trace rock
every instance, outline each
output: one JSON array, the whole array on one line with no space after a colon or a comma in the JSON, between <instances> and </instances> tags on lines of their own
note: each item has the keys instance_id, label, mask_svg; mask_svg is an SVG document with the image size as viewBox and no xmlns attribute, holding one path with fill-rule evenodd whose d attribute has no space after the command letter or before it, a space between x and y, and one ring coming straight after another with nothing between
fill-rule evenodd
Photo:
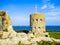
<instances>
[{"instance_id":1,"label":"rock","mask_svg":"<svg viewBox=\"0 0 60 45\"><path fill-rule=\"evenodd\" d=\"M6 39L0 39L0 45L7 45L7 44L9 40L8 38Z\"/></svg>"},{"instance_id":2,"label":"rock","mask_svg":"<svg viewBox=\"0 0 60 45\"><path fill-rule=\"evenodd\" d=\"M5 39L3 38L8 38L9 34L9 32L3 32L2 38Z\"/></svg>"},{"instance_id":3,"label":"rock","mask_svg":"<svg viewBox=\"0 0 60 45\"><path fill-rule=\"evenodd\" d=\"M43 32L42 34L42 30L40 34L40 29L38 32L37 30L32 32L33 31L31 31L27 34L22 32L20 33L15 32L12 27L10 18L6 12L4 11L0 11L0 45L37 45L37 42L47 41L46 42L48 41L53 42L54 41L58 43L60 43L60 40L52 38L50 38L48 33L47 32ZM37 32L35 34L33 32ZM39 17L39 19L40 19L40 18ZM40 25L39 24L39 26L40 26Z\"/></svg>"},{"instance_id":4,"label":"rock","mask_svg":"<svg viewBox=\"0 0 60 45\"><path fill-rule=\"evenodd\" d=\"M27 34L25 33L17 33L17 37L26 38L27 38Z\"/></svg>"},{"instance_id":5,"label":"rock","mask_svg":"<svg viewBox=\"0 0 60 45\"><path fill-rule=\"evenodd\" d=\"M12 43L12 45L18 45L19 41L20 41L18 37L13 37L15 38L10 39Z\"/></svg>"},{"instance_id":6,"label":"rock","mask_svg":"<svg viewBox=\"0 0 60 45\"><path fill-rule=\"evenodd\" d=\"M51 38L47 37L42 37L41 39L44 41L48 41L53 42L53 40Z\"/></svg>"},{"instance_id":7,"label":"rock","mask_svg":"<svg viewBox=\"0 0 60 45\"><path fill-rule=\"evenodd\" d=\"M31 42L25 38L21 40L20 44L29 45L31 44Z\"/></svg>"},{"instance_id":8,"label":"rock","mask_svg":"<svg viewBox=\"0 0 60 45\"><path fill-rule=\"evenodd\" d=\"M56 43L60 43L60 39L50 38Z\"/></svg>"},{"instance_id":9,"label":"rock","mask_svg":"<svg viewBox=\"0 0 60 45\"><path fill-rule=\"evenodd\" d=\"M35 36L31 33L29 33L28 36L28 40L30 40L34 38Z\"/></svg>"},{"instance_id":10,"label":"rock","mask_svg":"<svg viewBox=\"0 0 60 45\"><path fill-rule=\"evenodd\" d=\"M37 45L37 43L34 37L30 42L31 42L31 45Z\"/></svg>"},{"instance_id":11,"label":"rock","mask_svg":"<svg viewBox=\"0 0 60 45\"><path fill-rule=\"evenodd\" d=\"M0 31L0 38L2 38L3 32L4 31Z\"/></svg>"}]
</instances>

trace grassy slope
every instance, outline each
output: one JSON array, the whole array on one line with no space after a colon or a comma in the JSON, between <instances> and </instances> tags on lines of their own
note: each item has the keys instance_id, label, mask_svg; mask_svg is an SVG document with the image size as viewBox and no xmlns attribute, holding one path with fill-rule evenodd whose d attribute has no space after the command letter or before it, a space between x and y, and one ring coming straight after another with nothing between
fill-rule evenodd
<instances>
[{"instance_id":1,"label":"grassy slope","mask_svg":"<svg viewBox=\"0 0 60 45\"><path fill-rule=\"evenodd\" d=\"M50 37L57 38L55 39L60 39L60 32L55 32L51 31L53 32L50 31L49 33Z\"/></svg>"}]
</instances>

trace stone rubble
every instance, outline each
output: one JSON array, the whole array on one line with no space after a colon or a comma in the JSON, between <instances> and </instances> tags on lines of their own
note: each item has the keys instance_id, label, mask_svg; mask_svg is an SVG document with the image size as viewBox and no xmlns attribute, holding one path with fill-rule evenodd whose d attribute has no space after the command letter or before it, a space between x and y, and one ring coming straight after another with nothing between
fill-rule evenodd
<instances>
[{"instance_id":1,"label":"stone rubble","mask_svg":"<svg viewBox=\"0 0 60 45\"><path fill-rule=\"evenodd\" d=\"M11 24L10 23L10 17L9 19L8 14L3 11L2 11L0 11L0 15L4 16L3 15L3 12L4 12L4 15L7 15L7 17L4 17L7 19L5 21L9 23L5 23L7 27L7 30L9 31L0 31L0 45L37 45L37 42L46 41L54 42L53 41L53 40L59 42L60 42L60 39L59 41L53 38L42 36L34 37L36 36L32 33L28 33L28 34L22 32L20 33L15 32L13 29Z\"/></svg>"}]
</instances>

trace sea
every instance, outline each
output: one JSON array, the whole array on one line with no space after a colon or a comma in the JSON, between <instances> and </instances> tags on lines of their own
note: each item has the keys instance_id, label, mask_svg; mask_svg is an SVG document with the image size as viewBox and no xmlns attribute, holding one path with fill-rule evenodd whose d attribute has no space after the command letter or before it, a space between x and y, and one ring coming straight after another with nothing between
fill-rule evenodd
<instances>
[{"instance_id":1,"label":"sea","mask_svg":"<svg viewBox=\"0 0 60 45\"><path fill-rule=\"evenodd\" d=\"M16 30L25 30L29 31L30 30L30 26L13 26L13 29ZM60 31L60 26L46 26L46 30L53 31Z\"/></svg>"}]
</instances>

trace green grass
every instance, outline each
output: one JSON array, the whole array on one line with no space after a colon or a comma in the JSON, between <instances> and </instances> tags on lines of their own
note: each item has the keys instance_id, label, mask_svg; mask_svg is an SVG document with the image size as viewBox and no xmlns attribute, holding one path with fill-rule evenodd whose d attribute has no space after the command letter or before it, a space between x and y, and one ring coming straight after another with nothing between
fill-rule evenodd
<instances>
[{"instance_id":1,"label":"green grass","mask_svg":"<svg viewBox=\"0 0 60 45\"><path fill-rule=\"evenodd\" d=\"M50 37L57 38L55 39L60 39L60 32L55 31L57 32L55 32L51 31L53 32L50 31L49 33Z\"/></svg>"},{"instance_id":2,"label":"green grass","mask_svg":"<svg viewBox=\"0 0 60 45\"><path fill-rule=\"evenodd\" d=\"M47 42L43 41L42 43L38 42L37 41L37 45L55 45L55 43L53 42L48 42L50 41Z\"/></svg>"}]
</instances>

